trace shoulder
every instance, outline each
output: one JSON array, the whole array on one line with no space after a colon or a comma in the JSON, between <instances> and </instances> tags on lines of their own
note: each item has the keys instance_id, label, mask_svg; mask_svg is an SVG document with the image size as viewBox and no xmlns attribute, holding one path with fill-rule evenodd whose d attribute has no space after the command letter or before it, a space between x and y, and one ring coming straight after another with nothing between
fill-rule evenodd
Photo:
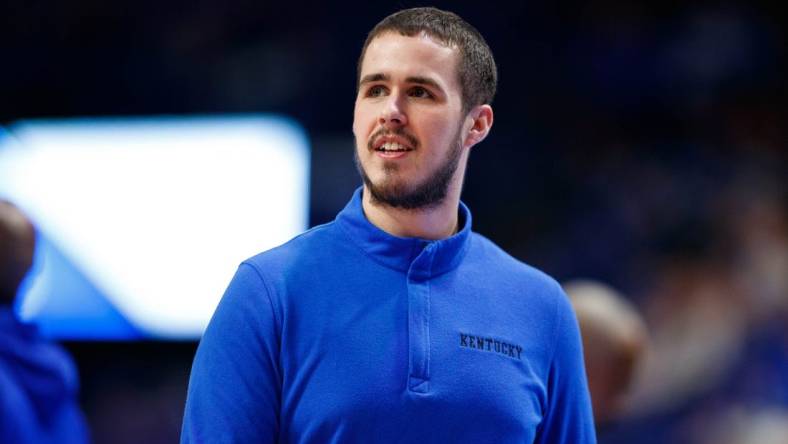
<instances>
[{"instance_id":1,"label":"shoulder","mask_svg":"<svg viewBox=\"0 0 788 444\"><path fill-rule=\"evenodd\" d=\"M241 265L247 265L256 270L261 274L280 273L294 267L305 266L321 260L324 255L330 255L333 250L347 243L346 235L337 226L335 222L330 222L312 228L281 245L260 253L243 261Z\"/></svg>"},{"instance_id":2,"label":"shoulder","mask_svg":"<svg viewBox=\"0 0 788 444\"><path fill-rule=\"evenodd\" d=\"M474 266L481 266L492 275L532 290L536 290L551 297L565 297L564 293L557 281L546 273L512 256L492 241L484 236L474 232L469 257Z\"/></svg>"},{"instance_id":3,"label":"shoulder","mask_svg":"<svg viewBox=\"0 0 788 444\"><path fill-rule=\"evenodd\" d=\"M333 221L313 228L276 247L242 261L230 287L259 295L267 294L276 309L294 294L302 294L325 283L327 279L333 279L339 269L352 269L359 266L362 254L346 232Z\"/></svg>"},{"instance_id":4,"label":"shoulder","mask_svg":"<svg viewBox=\"0 0 788 444\"><path fill-rule=\"evenodd\" d=\"M536 315L543 327L554 326L563 322L565 318L574 316L569 300L561 286L553 277L542 271L513 257L489 239L474 232L471 246L462 271L473 277L487 289L486 294L493 295L499 304L519 313L528 313L528 317Z\"/></svg>"}]
</instances>

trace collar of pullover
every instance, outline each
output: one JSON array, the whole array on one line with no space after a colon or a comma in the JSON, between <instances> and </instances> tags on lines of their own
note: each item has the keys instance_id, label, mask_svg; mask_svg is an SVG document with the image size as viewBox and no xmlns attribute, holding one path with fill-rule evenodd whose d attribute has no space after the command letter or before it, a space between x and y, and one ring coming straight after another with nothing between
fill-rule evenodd
<instances>
[{"instance_id":1,"label":"collar of pullover","mask_svg":"<svg viewBox=\"0 0 788 444\"><path fill-rule=\"evenodd\" d=\"M355 191L351 200L336 218L336 222L365 253L383 265L424 278L436 276L456 268L462 260L470 244L471 224L471 214L467 206L460 202L459 209L459 232L445 239L435 240L397 237L387 233L374 225L366 218L362 206L362 187Z\"/></svg>"}]
</instances>

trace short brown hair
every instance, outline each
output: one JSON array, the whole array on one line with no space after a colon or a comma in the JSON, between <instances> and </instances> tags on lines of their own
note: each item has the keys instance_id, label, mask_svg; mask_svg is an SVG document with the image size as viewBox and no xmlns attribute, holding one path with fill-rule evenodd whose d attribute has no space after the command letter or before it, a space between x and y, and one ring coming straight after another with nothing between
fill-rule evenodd
<instances>
[{"instance_id":1,"label":"short brown hair","mask_svg":"<svg viewBox=\"0 0 788 444\"><path fill-rule=\"evenodd\" d=\"M360 79L361 69L366 50L373 39L386 32L397 32L401 35L412 37L423 32L447 45L457 47L460 52L460 60L458 66L458 79L461 86L463 111L467 112L474 106L491 103L497 87L497 70L490 48L478 30L454 13L431 7L421 7L403 10L387 16L372 29L367 37L358 60L357 75L357 83Z\"/></svg>"}]
</instances>

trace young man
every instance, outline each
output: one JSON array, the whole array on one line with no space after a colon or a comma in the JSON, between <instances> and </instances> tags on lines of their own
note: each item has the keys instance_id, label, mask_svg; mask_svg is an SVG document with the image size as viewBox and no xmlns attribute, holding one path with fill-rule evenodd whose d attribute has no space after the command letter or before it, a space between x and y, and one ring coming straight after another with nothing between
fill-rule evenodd
<instances>
[{"instance_id":1,"label":"young man","mask_svg":"<svg viewBox=\"0 0 788 444\"><path fill-rule=\"evenodd\" d=\"M496 68L489 48L476 30L453 13L418 7L388 16L371 31L360 57L353 130L356 141L356 161L364 183L334 222L317 227L279 247L245 261L230 284L200 344L192 370L181 442L311 442L593 443L595 439L577 323L560 286L546 275L513 259L488 240L471 231L471 213L459 200L469 150L487 136L493 121L491 102L496 87Z\"/></svg>"}]
</instances>

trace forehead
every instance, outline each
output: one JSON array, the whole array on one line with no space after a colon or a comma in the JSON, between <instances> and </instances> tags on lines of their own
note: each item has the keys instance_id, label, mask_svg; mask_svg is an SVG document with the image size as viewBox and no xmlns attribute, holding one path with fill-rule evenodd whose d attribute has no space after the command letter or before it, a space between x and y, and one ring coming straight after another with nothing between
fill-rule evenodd
<instances>
[{"instance_id":1,"label":"forehead","mask_svg":"<svg viewBox=\"0 0 788 444\"><path fill-rule=\"evenodd\" d=\"M432 77L448 86L454 86L458 85L457 76L457 66L459 59L459 50L455 47L446 45L424 33L413 36L404 36L394 32L385 32L372 40L367 47L361 67L361 77L370 74L386 74L394 78L400 75L407 77L411 76Z\"/></svg>"}]
</instances>

